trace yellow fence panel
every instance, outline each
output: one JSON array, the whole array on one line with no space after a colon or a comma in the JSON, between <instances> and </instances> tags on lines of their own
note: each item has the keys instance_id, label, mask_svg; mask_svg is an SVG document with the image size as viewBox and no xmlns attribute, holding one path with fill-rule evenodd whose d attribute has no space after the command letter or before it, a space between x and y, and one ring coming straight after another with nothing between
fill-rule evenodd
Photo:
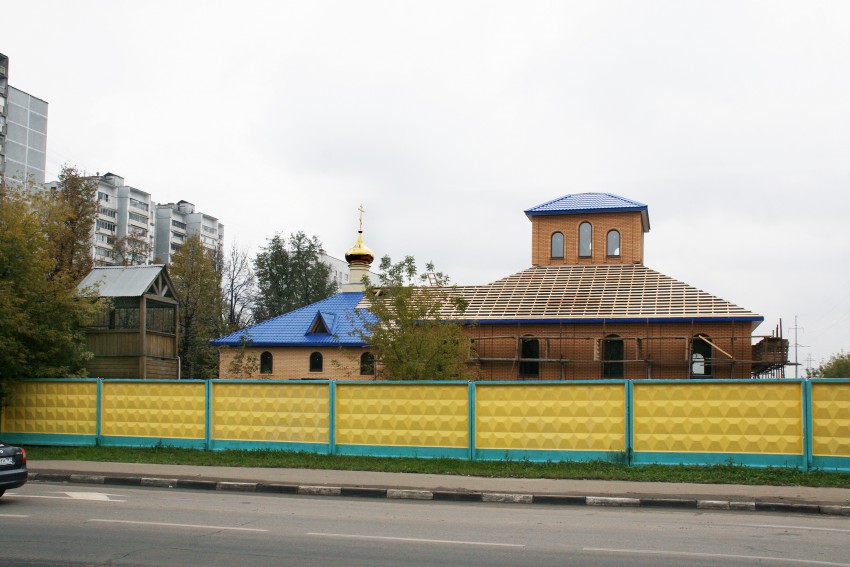
<instances>
[{"instance_id":1,"label":"yellow fence panel","mask_svg":"<svg viewBox=\"0 0 850 567\"><path fill-rule=\"evenodd\" d=\"M142 381L140 382L104 382L102 386L102 435L107 436L201 439L205 438L206 391L204 382L182 382L166 383Z\"/></svg>"},{"instance_id":2,"label":"yellow fence panel","mask_svg":"<svg viewBox=\"0 0 850 567\"><path fill-rule=\"evenodd\" d=\"M838 383L812 383L812 454L816 456L850 457L850 383L846 382Z\"/></svg>"},{"instance_id":3,"label":"yellow fence panel","mask_svg":"<svg viewBox=\"0 0 850 567\"><path fill-rule=\"evenodd\" d=\"M466 448L468 444L468 386L463 384L442 385L438 384L343 384L338 382L336 388L336 440L337 444Z\"/></svg>"},{"instance_id":4,"label":"yellow fence panel","mask_svg":"<svg viewBox=\"0 0 850 567\"><path fill-rule=\"evenodd\" d=\"M626 447L626 397L624 384L546 384L490 385L478 383L476 389L476 449L534 450L624 451Z\"/></svg>"},{"instance_id":5,"label":"yellow fence panel","mask_svg":"<svg viewBox=\"0 0 850 567\"><path fill-rule=\"evenodd\" d=\"M329 384L277 383L213 383L212 398L212 439L219 440L256 441L307 443L329 443Z\"/></svg>"},{"instance_id":6,"label":"yellow fence panel","mask_svg":"<svg viewBox=\"0 0 850 567\"><path fill-rule=\"evenodd\" d=\"M769 383L763 382L741 383L646 383L634 382L634 432L634 452L730 453L802 455L803 451L803 404L800 383Z\"/></svg>"},{"instance_id":7,"label":"yellow fence panel","mask_svg":"<svg viewBox=\"0 0 850 567\"><path fill-rule=\"evenodd\" d=\"M15 384L10 402L2 411L2 423L0 429L5 433L83 435L96 435L97 403L97 382L80 382L39 380L19 382Z\"/></svg>"}]
</instances>

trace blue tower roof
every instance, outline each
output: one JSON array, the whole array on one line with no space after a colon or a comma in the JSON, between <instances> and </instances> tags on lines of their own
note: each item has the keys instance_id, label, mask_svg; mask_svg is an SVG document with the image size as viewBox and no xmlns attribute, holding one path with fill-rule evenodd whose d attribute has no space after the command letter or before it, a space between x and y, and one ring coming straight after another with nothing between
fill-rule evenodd
<instances>
[{"instance_id":1,"label":"blue tower roof","mask_svg":"<svg viewBox=\"0 0 850 567\"><path fill-rule=\"evenodd\" d=\"M525 210L525 214L529 217L547 215L584 214L606 212L627 212L632 211L641 212L644 223L644 231L649 231L648 206L642 203L629 199L608 193L579 193L564 196Z\"/></svg>"}]
</instances>

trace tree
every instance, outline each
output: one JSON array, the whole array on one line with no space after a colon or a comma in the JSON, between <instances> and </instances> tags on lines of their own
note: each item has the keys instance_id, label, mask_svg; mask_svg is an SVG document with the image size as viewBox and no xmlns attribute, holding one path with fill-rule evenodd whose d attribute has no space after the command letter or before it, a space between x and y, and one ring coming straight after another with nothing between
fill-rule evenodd
<instances>
[{"instance_id":1,"label":"tree","mask_svg":"<svg viewBox=\"0 0 850 567\"><path fill-rule=\"evenodd\" d=\"M215 268L214 259L205 250L198 234L189 237L173 255L169 271L172 279L180 306L179 347L183 375L192 378L210 378L217 375L217 350L208 343L221 334L221 315L222 311L220 275Z\"/></svg>"},{"instance_id":2,"label":"tree","mask_svg":"<svg viewBox=\"0 0 850 567\"><path fill-rule=\"evenodd\" d=\"M258 291L256 300L254 317L256 321L272 318L328 297L336 292L336 285L330 278L331 268L320 260L321 244L317 236L308 237L303 231L290 235L289 242L277 232L256 257L255 264Z\"/></svg>"},{"instance_id":3,"label":"tree","mask_svg":"<svg viewBox=\"0 0 850 567\"><path fill-rule=\"evenodd\" d=\"M252 267L252 263L246 250L240 249L234 241L224 259L222 283L222 288L225 312L224 317L226 332L232 332L249 326L252 322L251 302L255 294L256 278Z\"/></svg>"},{"instance_id":4,"label":"tree","mask_svg":"<svg viewBox=\"0 0 850 567\"><path fill-rule=\"evenodd\" d=\"M846 353L842 350L840 353L832 355L829 360L824 363L817 368L813 369L811 373L811 377L828 378L850 378L850 353Z\"/></svg>"},{"instance_id":5,"label":"tree","mask_svg":"<svg viewBox=\"0 0 850 567\"><path fill-rule=\"evenodd\" d=\"M75 209L64 199L51 199L49 194L20 186L6 186L0 179L0 398L13 380L26 377L50 377L85 376L85 362L91 355L87 352L81 327L98 302L76 292L77 275L83 264L78 254L58 243L72 241L66 239L80 223L73 217Z\"/></svg>"},{"instance_id":6,"label":"tree","mask_svg":"<svg viewBox=\"0 0 850 567\"><path fill-rule=\"evenodd\" d=\"M130 232L124 236L115 240L113 247L116 261L118 265L125 266L139 265L145 263L151 252L151 246L145 238L137 234Z\"/></svg>"},{"instance_id":7,"label":"tree","mask_svg":"<svg viewBox=\"0 0 850 567\"><path fill-rule=\"evenodd\" d=\"M474 367L469 364L469 341L464 333L464 324L461 318L468 304L449 285L449 278L441 272L435 272L432 263L426 264L426 272L420 274L413 257L409 256L395 265L389 256L384 256L380 265L381 273L379 286L366 282L366 295L369 299L368 313L361 312L358 335L373 347L379 377L404 380L472 379L475 375Z\"/></svg>"},{"instance_id":8,"label":"tree","mask_svg":"<svg viewBox=\"0 0 850 567\"><path fill-rule=\"evenodd\" d=\"M76 284L90 272L93 266L90 241L97 214L96 185L93 180L84 178L73 166L65 165L61 170L57 187L51 188L44 194L37 196L48 197L41 204L46 212L48 221L47 234L55 261L55 265L51 271L51 277L67 277ZM33 191L33 199L37 197Z\"/></svg>"},{"instance_id":9,"label":"tree","mask_svg":"<svg viewBox=\"0 0 850 567\"><path fill-rule=\"evenodd\" d=\"M235 352L228 366L228 370L231 376L251 379L259 369L259 359L256 353L246 351L246 347L250 347L252 343L249 333L247 332L240 337L240 342L239 346L235 347Z\"/></svg>"}]
</instances>

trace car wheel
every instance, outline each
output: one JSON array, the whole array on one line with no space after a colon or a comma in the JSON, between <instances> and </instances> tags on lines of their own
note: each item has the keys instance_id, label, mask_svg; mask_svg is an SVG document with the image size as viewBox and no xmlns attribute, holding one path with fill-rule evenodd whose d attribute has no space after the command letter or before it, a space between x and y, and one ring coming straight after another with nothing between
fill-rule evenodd
<instances>
[{"instance_id":1,"label":"car wheel","mask_svg":"<svg viewBox=\"0 0 850 567\"><path fill-rule=\"evenodd\" d=\"M2 497L5 492L5 489L0 489L0 497Z\"/></svg>"}]
</instances>

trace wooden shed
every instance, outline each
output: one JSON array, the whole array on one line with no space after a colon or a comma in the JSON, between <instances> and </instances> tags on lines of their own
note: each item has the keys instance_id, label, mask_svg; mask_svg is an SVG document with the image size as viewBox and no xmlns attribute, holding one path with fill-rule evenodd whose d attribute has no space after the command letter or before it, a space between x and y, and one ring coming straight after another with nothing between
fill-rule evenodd
<instances>
[{"instance_id":1,"label":"wooden shed","mask_svg":"<svg viewBox=\"0 0 850 567\"><path fill-rule=\"evenodd\" d=\"M88 350L95 355L87 364L89 376L109 378L179 379L178 336L178 303L173 284L164 265L144 266L104 266L93 269L79 285L78 289L92 292L110 300L93 315L85 329Z\"/></svg>"}]
</instances>

